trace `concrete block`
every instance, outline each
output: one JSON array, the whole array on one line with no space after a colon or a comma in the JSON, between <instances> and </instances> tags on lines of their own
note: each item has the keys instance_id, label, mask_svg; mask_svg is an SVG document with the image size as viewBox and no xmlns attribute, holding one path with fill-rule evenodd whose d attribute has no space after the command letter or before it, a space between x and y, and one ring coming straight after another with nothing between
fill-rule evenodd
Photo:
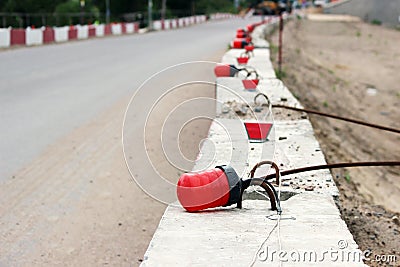
<instances>
[{"instance_id":1,"label":"concrete block","mask_svg":"<svg viewBox=\"0 0 400 267\"><path fill-rule=\"evenodd\" d=\"M156 30L162 30L162 25L161 21L154 21L153 24L153 29Z\"/></svg>"},{"instance_id":2,"label":"concrete block","mask_svg":"<svg viewBox=\"0 0 400 267\"><path fill-rule=\"evenodd\" d=\"M127 34L131 34L135 32L135 24L133 23L126 23L126 32Z\"/></svg>"},{"instance_id":3,"label":"concrete block","mask_svg":"<svg viewBox=\"0 0 400 267\"><path fill-rule=\"evenodd\" d=\"M55 34L55 41L58 42L64 42L68 41L68 35L69 27L67 26L63 27L56 27L54 28Z\"/></svg>"},{"instance_id":4,"label":"concrete block","mask_svg":"<svg viewBox=\"0 0 400 267\"><path fill-rule=\"evenodd\" d=\"M172 19L171 22L171 28L174 29L178 27L178 20L174 19Z\"/></svg>"},{"instance_id":5,"label":"concrete block","mask_svg":"<svg viewBox=\"0 0 400 267\"><path fill-rule=\"evenodd\" d=\"M111 26L111 30L113 35L121 35L122 33L122 26L119 22L118 24L112 24Z\"/></svg>"},{"instance_id":6,"label":"concrete block","mask_svg":"<svg viewBox=\"0 0 400 267\"><path fill-rule=\"evenodd\" d=\"M266 217L275 213L268 210L269 202L258 200L245 200L241 210L231 207L223 207L199 213L187 213L177 204L168 207L144 257L143 266L249 266L256 257L255 266L270 266L272 263L276 265L280 262L276 256L272 262L272 251L279 251L277 229L273 232L268 240L262 245L270 231L271 232L277 222ZM315 253L320 261L326 251L342 251L338 246L339 240L345 240L348 244L347 251L360 253L346 227L339 223L340 219L329 196L310 194L297 195L281 204L284 208L283 219L280 224L280 238L283 251L301 253L306 252ZM284 262L284 266L345 266L366 266L361 262L336 262L325 256L324 261L315 263L305 260L301 263L290 261ZM319 202L316 208L310 213L306 210L302 210L310 200ZM290 216L296 220L284 220ZM332 235L327 238L327 232L336 234ZM325 223L321 228L321 222ZM328 215L318 215L322 213ZM260 254L261 250L265 254Z\"/></svg>"},{"instance_id":7,"label":"concrete block","mask_svg":"<svg viewBox=\"0 0 400 267\"><path fill-rule=\"evenodd\" d=\"M185 25L185 20L183 18L179 18L178 21L178 26L180 27L184 27Z\"/></svg>"},{"instance_id":8,"label":"concrete block","mask_svg":"<svg viewBox=\"0 0 400 267\"><path fill-rule=\"evenodd\" d=\"M26 34L26 45L30 46L35 45L42 45L43 43L43 34L42 29L33 29L29 27L28 27L25 32Z\"/></svg>"},{"instance_id":9,"label":"concrete block","mask_svg":"<svg viewBox=\"0 0 400 267\"><path fill-rule=\"evenodd\" d=\"M169 30L171 28L170 25L171 24L170 20L165 20L164 23L164 30Z\"/></svg>"},{"instance_id":10,"label":"concrete block","mask_svg":"<svg viewBox=\"0 0 400 267\"><path fill-rule=\"evenodd\" d=\"M99 24L101 25L97 25L95 26L96 30L96 37L103 37L105 34L105 25L103 24Z\"/></svg>"},{"instance_id":11,"label":"concrete block","mask_svg":"<svg viewBox=\"0 0 400 267\"><path fill-rule=\"evenodd\" d=\"M26 45L26 34L25 29L11 29L10 34L10 42L12 46L15 45Z\"/></svg>"},{"instance_id":12,"label":"concrete block","mask_svg":"<svg viewBox=\"0 0 400 267\"><path fill-rule=\"evenodd\" d=\"M55 40L55 33L53 28L49 27L42 27L41 30L42 30L43 38L43 42L44 44L53 43Z\"/></svg>"},{"instance_id":13,"label":"concrete block","mask_svg":"<svg viewBox=\"0 0 400 267\"><path fill-rule=\"evenodd\" d=\"M89 29L88 25L77 25L76 27L78 32L77 33L77 38L80 39L87 39L89 36Z\"/></svg>"},{"instance_id":14,"label":"concrete block","mask_svg":"<svg viewBox=\"0 0 400 267\"><path fill-rule=\"evenodd\" d=\"M9 28L0 28L0 48L3 48L10 47L11 43L11 36L10 32L12 30Z\"/></svg>"}]
</instances>

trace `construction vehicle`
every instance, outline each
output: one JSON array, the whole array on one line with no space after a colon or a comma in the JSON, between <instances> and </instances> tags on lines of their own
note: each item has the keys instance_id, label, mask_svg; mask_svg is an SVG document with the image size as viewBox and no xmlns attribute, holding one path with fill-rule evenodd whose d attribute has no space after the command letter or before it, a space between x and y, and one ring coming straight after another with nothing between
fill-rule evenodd
<instances>
[{"instance_id":1,"label":"construction vehicle","mask_svg":"<svg viewBox=\"0 0 400 267\"><path fill-rule=\"evenodd\" d=\"M291 13L291 11L292 1L288 0L273 0L269 1L263 1L253 6L254 10L254 15L278 15L286 11L286 12Z\"/></svg>"}]
</instances>

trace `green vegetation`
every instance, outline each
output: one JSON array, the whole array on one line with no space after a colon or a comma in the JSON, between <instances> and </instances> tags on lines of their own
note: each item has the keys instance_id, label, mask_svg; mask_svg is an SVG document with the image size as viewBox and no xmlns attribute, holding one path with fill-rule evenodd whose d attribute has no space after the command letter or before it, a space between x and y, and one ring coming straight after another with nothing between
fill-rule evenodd
<instances>
[{"instance_id":1,"label":"green vegetation","mask_svg":"<svg viewBox=\"0 0 400 267\"><path fill-rule=\"evenodd\" d=\"M371 21L372 24L376 25L380 25L383 23L379 20L375 19Z\"/></svg>"},{"instance_id":2,"label":"green vegetation","mask_svg":"<svg viewBox=\"0 0 400 267\"><path fill-rule=\"evenodd\" d=\"M351 177L349 173L346 173L344 177L346 181L346 182L350 183L351 179Z\"/></svg>"},{"instance_id":3,"label":"green vegetation","mask_svg":"<svg viewBox=\"0 0 400 267\"><path fill-rule=\"evenodd\" d=\"M106 17L106 0L0 0L0 12L8 15L0 15L0 23L6 23L2 26L24 27L32 25L39 27L45 25L62 25L75 24L80 22L83 14L83 23L92 23L96 21L104 22ZM234 0L167 0L166 3L166 17L171 18L187 16L195 14L209 14L215 12L238 12L234 7ZM109 0L111 21L126 21L137 20L140 16L146 20L148 0ZM160 19L162 0L153 0L153 19ZM247 7L250 1L241 1L241 6Z\"/></svg>"},{"instance_id":4,"label":"green vegetation","mask_svg":"<svg viewBox=\"0 0 400 267\"><path fill-rule=\"evenodd\" d=\"M329 107L327 106L329 106L327 101L324 101L323 104L324 107L327 108Z\"/></svg>"},{"instance_id":5,"label":"green vegetation","mask_svg":"<svg viewBox=\"0 0 400 267\"><path fill-rule=\"evenodd\" d=\"M80 1L78 0L69 0L59 4L55 7L55 13L59 14L63 14L65 16L60 16L60 17L57 24L64 25L69 25L75 23L77 18L75 18L75 20L71 17L70 17L65 14L72 13L79 13L81 10ZM84 10L89 13L92 14L90 21L91 22L95 21L100 19L100 11L98 7L93 4L93 1L89 0L86 0Z\"/></svg>"},{"instance_id":6,"label":"green vegetation","mask_svg":"<svg viewBox=\"0 0 400 267\"><path fill-rule=\"evenodd\" d=\"M234 7L233 2L230 0L215 0L211 1L205 0L201 0L199 1L195 1L195 8L202 11L202 13L209 14L215 12L228 12L235 13L236 11ZM186 1L189 2L191 1Z\"/></svg>"},{"instance_id":7,"label":"green vegetation","mask_svg":"<svg viewBox=\"0 0 400 267\"><path fill-rule=\"evenodd\" d=\"M361 37L361 32L359 31L357 31L356 35L357 37Z\"/></svg>"},{"instance_id":8,"label":"green vegetation","mask_svg":"<svg viewBox=\"0 0 400 267\"><path fill-rule=\"evenodd\" d=\"M278 69L275 69L275 71L277 78L281 80L287 77L287 74L285 70L283 68L280 72Z\"/></svg>"},{"instance_id":9,"label":"green vegetation","mask_svg":"<svg viewBox=\"0 0 400 267\"><path fill-rule=\"evenodd\" d=\"M275 54L278 53L279 49L280 48L272 43L270 43L270 48L271 52Z\"/></svg>"}]
</instances>

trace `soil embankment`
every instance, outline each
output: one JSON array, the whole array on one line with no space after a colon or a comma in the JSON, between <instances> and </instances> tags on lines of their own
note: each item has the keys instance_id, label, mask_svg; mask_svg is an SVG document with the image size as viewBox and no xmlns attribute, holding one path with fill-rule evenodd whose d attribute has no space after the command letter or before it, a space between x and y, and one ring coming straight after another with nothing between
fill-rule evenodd
<instances>
[{"instance_id":1,"label":"soil embankment","mask_svg":"<svg viewBox=\"0 0 400 267\"><path fill-rule=\"evenodd\" d=\"M400 129L400 77L398 73L400 66L400 32L395 30L359 22L327 22L296 19L285 25L284 39L283 82L296 96L305 107ZM399 235L400 189L400 168L360 168L332 170L341 193L340 199L342 215L362 250L368 249L372 250L372 255L388 254L396 254L399 261L400 241ZM329 163L343 162L399 160L400 150L400 136L395 134L316 116L310 116L318 138ZM273 63L277 66L277 54L278 34L274 33L270 38ZM368 262L373 266L378 263Z\"/></svg>"}]
</instances>

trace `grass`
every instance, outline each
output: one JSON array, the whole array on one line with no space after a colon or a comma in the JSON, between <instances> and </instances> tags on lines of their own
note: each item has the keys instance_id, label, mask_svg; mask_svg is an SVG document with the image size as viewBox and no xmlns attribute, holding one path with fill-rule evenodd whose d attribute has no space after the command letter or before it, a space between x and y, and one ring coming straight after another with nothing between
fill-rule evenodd
<instances>
[{"instance_id":1,"label":"grass","mask_svg":"<svg viewBox=\"0 0 400 267\"><path fill-rule=\"evenodd\" d=\"M271 43L270 45L270 49L272 53L278 53L279 49L279 47Z\"/></svg>"},{"instance_id":2,"label":"grass","mask_svg":"<svg viewBox=\"0 0 400 267\"><path fill-rule=\"evenodd\" d=\"M336 92L337 88L336 89L336 85L333 85L332 87L332 91L335 92Z\"/></svg>"},{"instance_id":3,"label":"grass","mask_svg":"<svg viewBox=\"0 0 400 267\"><path fill-rule=\"evenodd\" d=\"M361 32L359 31L357 31L356 35L357 37L361 37Z\"/></svg>"},{"instance_id":4,"label":"grass","mask_svg":"<svg viewBox=\"0 0 400 267\"><path fill-rule=\"evenodd\" d=\"M375 19L370 22L374 25L382 25L382 22L379 20Z\"/></svg>"},{"instance_id":5,"label":"grass","mask_svg":"<svg viewBox=\"0 0 400 267\"><path fill-rule=\"evenodd\" d=\"M280 72L279 69L275 69L275 71L277 78L281 80L287 77L287 74L283 68Z\"/></svg>"},{"instance_id":6,"label":"grass","mask_svg":"<svg viewBox=\"0 0 400 267\"><path fill-rule=\"evenodd\" d=\"M328 108L329 105L327 101L324 101L323 104L324 107L327 108Z\"/></svg>"},{"instance_id":7,"label":"grass","mask_svg":"<svg viewBox=\"0 0 400 267\"><path fill-rule=\"evenodd\" d=\"M344 177L346 181L346 182L350 183L351 179L351 177L349 173L346 173Z\"/></svg>"}]
</instances>

